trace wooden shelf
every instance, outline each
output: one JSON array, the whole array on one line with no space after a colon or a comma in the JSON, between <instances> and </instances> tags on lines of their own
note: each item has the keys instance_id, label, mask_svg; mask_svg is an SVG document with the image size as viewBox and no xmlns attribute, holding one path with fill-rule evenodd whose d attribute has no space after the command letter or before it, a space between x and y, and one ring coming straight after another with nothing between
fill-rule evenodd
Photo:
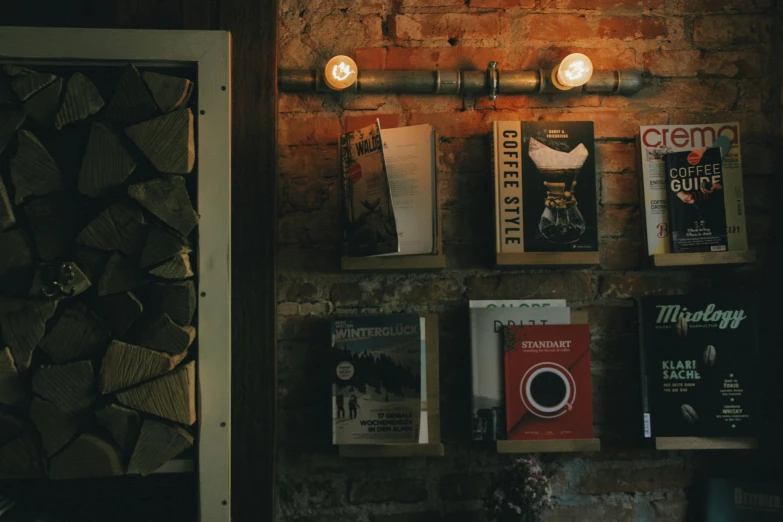
<instances>
[{"instance_id":1,"label":"wooden shelf","mask_svg":"<svg viewBox=\"0 0 783 522\"><path fill-rule=\"evenodd\" d=\"M758 440L755 438L732 438L728 437L722 438L692 437L655 437L656 449L661 450L749 450L758 448Z\"/></svg>"},{"instance_id":2,"label":"wooden shelf","mask_svg":"<svg viewBox=\"0 0 783 522\"><path fill-rule=\"evenodd\" d=\"M155 474L190 473L195 472L196 467L193 459L177 459L168 462L152 473ZM138 474L138 470L132 468L128 470L128 475L133 475Z\"/></svg>"},{"instance_id":3,"label":"wooden shelf","mask_svg":"<svg viewBox=\"0 0 783 522\"><path fill-rule=\"evenodd\" d=\"M409 457L440 457L444 456L445 451L443 443L428 443L424 444L408 443L392 444L342 445L339 446L339 452L341 457L350 458L386 458Z\"/></svg>"},{"instance_id":4,"label":"wooden shelf","mask_svg":"<svg viewBox=\"0 0 783 522\"><path fill-rule=\"evenodd\" d=\"M569 265L590 266L599 264L599 252L526 252L524 253L496 253L496 264L499 266L562 266Z\"/></svg>"},{"instance_id":5,"label":"wooden shelf","mask_svg":"<svg viewBox=\"0 0 783 522\"><path fill-rule=\"evenodd\" d=\"M599 439L591 439L567 440L527 440L523 441L513 440L509 440L497 441L497 449L498 453L533 453L556 452L596 452L600 451L601 444Z\"/></svg>"},{"instance_id":6,"label":"wooden shelf","mask_svg":"<svg viewBox=\"0 0 783 522\"><path fill-rule=\"evenodd\" d=\"M653 262L655 266L660 267L703 265L740 264L754 263L756 260L756 255L755 251L730 251L726 252L709 252L657 254L653 256Z\"/></svg>"},{"instance_id":7,"label":"wooden shelf","mask_svg":"<svg viewBox=\"0 0 783 522\"><path fill-rule=\"evenodd\" d=\"M430 255L383 256L363 257L342 257L341 262L342 270L347 271L402 270L436 270L446 268L446 257L442 254L432 254Z\"/></svg>"}]
</instances>

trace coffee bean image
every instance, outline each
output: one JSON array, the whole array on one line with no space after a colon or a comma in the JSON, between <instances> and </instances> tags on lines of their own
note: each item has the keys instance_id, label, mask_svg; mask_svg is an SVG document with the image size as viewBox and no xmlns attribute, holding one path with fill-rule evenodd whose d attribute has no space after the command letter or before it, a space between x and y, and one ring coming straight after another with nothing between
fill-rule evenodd
<instances>
[{"instance_id":1,"label":"coffee bean image","mask_svg":"<svg viewBox=\"0 0 783 522\"><path fill-rule=\"evenodd\" d=\"M681 407L681 412L683 416L688 422L692 424L698 422L699 418L694 408L687 404L683 404Z\"/></svg>"},{"instance_id":2,"label":"coffee bean image","mask_svg":"<svg viewBox=\"0 0 783 522\"><path fill-rule=\"evenodd\" d=\"M676 330L679 336L683 337L687 336L688 330L688 324L687 320L684 316L680 316L677 323Z\"/></svg>"},{"instance_id":3,"label":"coffee bean image","mask_svg":"<svg viewBox=\"0 0 783 522\"><path fill-rule=\"evenodd\" d=\"M712 345L708 345L705 349L703 356L703 360L705 365L709 366L713 366L715 362L716 356L716 348Z\"/></svg>"}]
</instances>

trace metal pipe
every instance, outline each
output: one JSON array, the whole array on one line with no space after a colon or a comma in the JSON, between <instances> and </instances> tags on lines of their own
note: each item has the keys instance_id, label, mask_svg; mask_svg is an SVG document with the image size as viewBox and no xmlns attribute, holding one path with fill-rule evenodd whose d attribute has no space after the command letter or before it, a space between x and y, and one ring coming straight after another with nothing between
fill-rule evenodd
<instances>
[{"instance_id":1,"label":"metal pipe","mask_svg":"<svg viewBox=\"0 0 783 522\"><path fill-rule=\"evenodd\" d=\"M484 93L491 97L495 95L530 93L559 93L566 92L630 94L638 92L644 85L644 80L640 72L631 70L619 71L596 71L584 86L568 90L559 89L552 78L552 70L522 71L501 71L491 64L486 71L437 70L423 71L403 71L359 70L356 82L344 92L375 94L381 93L456 94L473 94ZM340 92L330 89L325 83L322 70L283 70L279 71L279 89L283 92Z\"/></svg>"}]
</instances>

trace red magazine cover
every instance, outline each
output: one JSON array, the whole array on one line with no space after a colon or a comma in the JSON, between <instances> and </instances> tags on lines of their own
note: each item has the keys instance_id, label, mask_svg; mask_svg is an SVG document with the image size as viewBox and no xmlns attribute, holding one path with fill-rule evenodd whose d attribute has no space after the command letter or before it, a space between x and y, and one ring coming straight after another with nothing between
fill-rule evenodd
<instances>
[{"instance_id":1,"label":"red magazine cover","mask_svg":"<svg viewBox=\"0 0 783 522\"><path fill-rule=\"evenodd\" d=\"M505 367L507 434L507 440L592 439L593 434L592 394L590 364L590 348L589 325L583 324L505 326Z\"/></svg>"}]
</instances>

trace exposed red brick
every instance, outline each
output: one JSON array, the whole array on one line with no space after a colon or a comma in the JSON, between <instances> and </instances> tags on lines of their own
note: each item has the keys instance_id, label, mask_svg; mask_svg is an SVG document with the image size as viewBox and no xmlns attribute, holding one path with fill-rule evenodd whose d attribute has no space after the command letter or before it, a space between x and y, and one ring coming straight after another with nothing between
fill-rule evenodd
<instances>
[{"instance_id":1,"label":"exposed red brick","mask_svg":"<svg viewBox=\"0 0 783 522\"><path fill-rule=\"evenodd\" d=\"M673 113L671 124L675 124L679 123L688 124L710 123L721 122L739 122L743 141L746 139L748 134L765 137L772 132L772 123L770 119L770 114L762 112L740 111L712 111L704 110L700 111L684 110L678 110Z\"/></svg>"},{"instance_id":2,"label":"exposed red brick","mask_svg":"<svg viewBox=\"0 0 783 522\"><path fill-rule=\"evenodd\" d=\"M427 124L432 124L435 128L438 136L449 138L464 138L471 137L486 136L488 130L488 126L485 122L485 114L480 111L462 111L464 112L446 113L431 113L411 112L408 117L408 125Z\"/></svg>"},{"instance_id":3,"label":"exposed red brick","mask_svg":"<svg viewBox=\"0 0 783 522\"><path fill-rule=\"evenodd\" d=\"M601 245L599 251L601 267L606 270L627 270L638 269L642 264L644 247L641 241L637 240L630 240L623 238L617 238L606 241Z\"/></svg>"},{"instance_id":4,"label":"exposed red brick","mask_svg":"<svg viewBox=\"0 0 783 522\"><path fill-rule=\"evenodd\" d=\"M473 277L468 279L467 284L468 289L467 294L468 299L518 299L522 296L532 299L563 298L573 301L585 301L593 299L593 287L590 272L584 271L571 270L562 272L531 273L484 277Z\"/></svg>"},{"instance_id":5,"label":"exposed red brick","mask_svg":"<svg viewBox=\"0 0 783 522\"><path fill-rule=\"evenodd\" d=\"M489 8L508 9L517 7L526 8L535 8L535 0L469 0L470 7L479 8Z\"/></svg>"},{"instance_id":6,"label":"exposed red brick","mask_svg":"<svg viewBox=\"0 0 783 522\"><path fill-rule=\"evenodd\" d=\"M639 201L639 190L638 177L634 174L608 174L604 173L601 177L602 189L601 200L602 204L629 205L638 205Z\"/></svg>"},{"instance_id":7,"label":"exposed red brick","mask_svg":"<svg viewBox=\"0 0 783 522\"><path fill-rule=\"evenodd\" d=\"M712 279L696 272L665 273L657 272L635 272L621 274L613 273L601 275L599 282L599 293L602 297L617 299L628 299L648 295L681 295L709 288Z\"/></svg>"},{"instance_id":8,"label":"exposed red brick","mask_svg":"<svg viewBox=\"0 0 783 522\"><path fill-rule=\"evenodd\" d=\"M586 111L562 113L555 113L548 110L537 115L540 119L554 121L593 121L596 139L619 138L633 138L641 125L655 125L666 124L668 120L667 114L663 112L617 111Z\"/></svg>"},{"instance_id":9,"label":"exposed red brick","mask_svg":"<svg viewBox=\"0 0 783 522\"><path fill-rule=\"evenodd\" d=\"M528 27L527 38L531 40L562 41L570 41L587 39L591 37L593 33L585 17L577 14L532 14L525 17Z\"/></svg>"},{"instance_id":10,"label":"exposed red brick","mask_svg":"<svg viewBox=\"0 0 783 522\"><path fill-rule=\"evenodd\" d=\"M278 109L280 113L301 113L306 112L308 113L324 111L324 97L320 94L315 94L281 93L278 102Z\"/></svg>"},{"instance_id":11,"label":"exposed red brick","mask_svg":"<svg viewBox=\"0 0 783 522\"><path fill-rule=\"evenodd\" d=\"M545 0L542 7L553 7L567 9L607 9L620 7L623 8L636 8L659 9L665 7L665 0Z\"/></svg>"},{"instance_id":12,"label":"exposed red brick","mask_svg":"<svg viewBox=\"0 0 783 522\"><path fill-rule=\"evenodd\" d=\"M439 96L435 96L430 94L412 95L401 94L397 97L402 108L407 111L434 112L461 110L464 104L462 97L458 95L448 96L443 95Z\"/></svg>"},{"instance_id":13,"label":"exposed red brick","mask_svg":"<svg viewBox=\"0 0 783 522\"><path fill-rule=\"evenodd\" d=\"M400 126L400 115L398 114L379 113L371 112L370 114L354 115L346 115L344 123L344 132L349 132L372 124L376 121L376 117L380 122L381 128L394 128Z\"/></svg>"},{"instance_id":14,"label":"exposed red brick","mask_svg":"<svg viewBox=\"0 0 783 522\"><path fill-rule=\"evenodd\" d=\"M385 68L387 49L380 47L373 47L371 48L361 48L354 51L353 57L359 69L380 70Z\"/></svg>"},{"instance_id":15,"label":"exposed red brick","mask_svg":"<svg viewBox=\"0 0 783 522\"><path fill-rule=\"evenodd\" d=\"M756 11L769 8L772 4L772 0L684 0L682 8L686 11L708 11L713 13L725 10Z\"/></svg>"},{"instance_id":16,"label":"exposed red brick","mask_svg":"<svg viewBox=\"0 0 783 522\"><path fill-rule=\"evenodd\" d=\"M662 489L682 489L691 485L693 481L693 470L680 465L650 465L644 467L644 473L635 466L628 466L620 468L604 468L597 472L585 474L581 481L582 489L589 494L617 493L631 491L650 491Z\"/></svg>"},{"instance_id":17,"label":"exposed red brick","mask_svg":"<svg viewBox=\"0 0 783 522\"><path fill-rule=\"evenodd\" d=\"M667 36L669 33L665 18L660 17L616 16L614 17L604 17L599 20L598 31L598 36L604 38L629 40L634 39L653 39Z\"/></svg>"},{"instance_id":18,"label":"exposed red brick","mask_svg":"<svg viewBox=\"0 0 783 522\"><path fill-rule=\"evenodd\" d=\"M604 237L623 237L631 239L637 239L641 237L642 221L638 208L618 207L605 207L599 211L599 228L600 234Z\"/></svg>"},{"instance_id":19,"label":"exposed red brick","mask_svg":"<svg viewBox=\"0 0 783 522\"><path fill-rule=\"evenodd\" d=\"M655 516L655 522L665 522L675 520L687 520L689 511L689 503L686 499L682 498L680 499L662 500L658 500L651 502Z\"/></svg>"},{"instance_id":20,"label":"exposed red brick","mask_svg":"<svg viewBox=\"0 0 783 522\"><path fill-rule=\"evenodd\" d=\"M302 146L280 149L278 156L278 167L280 174L288 178L311 177L323 173L327 173L334 177L339 171L337 147L336 143L328 147L314 146Z\"/></svg>"},{"instance_id":21,"label":"exposed red brick","mask_svg":"<svg viewBox=\"0 0 783 522\"><path fill-rule=\"evenodd\" d=\"M709 51L704 53L703 58L699 66L699 76L716 76L752 78L766 76L767 62L767 55L755 52L733 51Z\"/></svg>"},{"instance_id":22,"label":"exposed red brick","mask_svg":"<svg viewBox=\"0 0 783 522\"><path fill-rule=\"evenodd\" d=\"M720 15L718 16L708 16L697 18L694 23L694 29L693 38L695 42L729 44L749 44L769 41L771 24L770 17L743 15Z\"/></svg>"},{"instance_id":23,"label":"exposed red brick","mask_svg":"<svg viewBox=\"0 0 783 522\"><path fill-rule=\"evenodd\" d=\"M420 7L461 7L465 5L465 0L400 0L400 7L413 7L415 8Z\"/></svg>"},{"instance_id":24,"label":"exposed red brick","mask_svg":"<svg viewBox=\"0 0 783 522\"><path fill-rule=\"evenodd\" d=\"M376 110L387 105L396 105L394 95L388 94L378 94L374 95L361 93L362 94L344 93L340 98L340 105L345 110Z\"/></svg>"},{"instance_id":25,"label":"exposed red brick","mask_svg":"<svg viewBox=\"0 0 783 522\"><path fill-rule=\"evenodd\" d=\"M448 69L474 69L485 70L489 61L497 61L500 68L506 67L508 52L505 48L472 47L459 45L455 47L416 48L402 47L393 47L388 49L388 54L386 58L386 69L391 70L413 70L437 68Z\"/></svg>"},{"instance_id":26,"label":"exposed red brick","mask_svg":"<svg viewBox=\"0 0 783 522\"><path fill-rule=\"evenodd\" d=\"M529 108L546 108L550 107L554 108L573 107L599 107L601 103L601 97L597 95L574 93L565 93L563 94L541 94L517 95L513 94L505 95L501 94L497 100L493 101L484 96L476 99L475 106L476 109L517 110Z\"/></svg>"},{"instance_id":27,"label":"exposed red brick","mask_svg":"<svg viewBox=\"0 0 783 522\"><path fill-rule=\"evenodd\" d=\"M367 41L383 41L383 21L381 17L377 15L373 16L368 16L366 15L361 17L361 23L363 27L365 37Z\"/></svg>"},{"instance_id":28,"label":"exposed red brick","mask_svg":"<svg viewBox=\"0 0 783 522\"><path fill-rule=\"evenodd\" d=\"M671 81L649 86L639 93L628 97L608 97L605 101L605 107L624 108L690 108L695 109L704 108L730 110L734 108L737 101L738 89L736 82L726 81L705 81L691 80L689 81Z\"/></svg>"},{"instance_id":29,"label":"exposed red brick","mask_svg":"<svg viewBox=\"0 0 783 522\"><path fill-rule=\"evenodd\" d=\"M634 172L636 169L636 148L635 144L621 143L596 143L596 164L599 171L605 173Z\"/></svg>"},{"instance_id":30,"label":"exposed red brick","mask_svg":"<svg viewBox=\"0 0 783 522\"><path fill-rule=\"evenodd\" d=\"M610 504L601 502L599 503L575 506L558 506L546 512L542 522L593 522L616 521L628 521L636 519L635 510L634 506Z\"/></svg>"},{"instance_id":31,"label":"exposed red brick","mask_svg":"<svg viewBox=\"0 0 783 522\"><path fill-rule=\"evenodd\" d=\"M581 47L568 46L564 47L550 47L541 49L538 51L536 63L533 65L545 68L550 68L555 66L561 62L568 54L575 53L580 53L584 54L590 58L597 70L618 70L634 68L636 65L636 51L632 49L602 48L587 48Z\"/></svg>"},{"instance_id":32,"label":"exposed red brick","mask_svg":"<svg viewBox=\"0 0 783 522\"><path fill-rule=\"evenodd\" d=\"M503 12L478 12L473 13L417 14L399 14L394 16L393 23L393 34L396 41L439 39L445 39L454 38L458 39L495 38L506 31L509 26L509 17Z\"/></svg>"},{"instance_id":33,"label":"exposed red brick","mask_svg":"<svg viewBox=\"0 0 783 522\"><path fill-rule=\"evenodd\" d=\"M773 150L771 146L766 144L748 143L747 138L743 138L742 151L742 162L743 174L746 176L751 175L767 175L773 173L775 169L773 158ZM741 126L741 131L751 135L756 129Z\"/></svg>"},{"instance_id":34,"label":"exposed red brick","mask_svg":"<svg viewBox=\"0 0 783 522\"><path fill-rule=\"evenodd\" d=\"M440 165L450 171L457 172L485 172L491 160L490 152L484 139L480 139L457 140L452 140L439 143L438 148Z\"/></svg>"},{"instance_id":35,"label":"exposed red brick","mask_svg":"<svg viewBox=\"0 0 783 522\"><path fill-rule=\"evenodd\" d=\"M279 121L279 130L278 137L280 146L295 145L308 145L336 143L342 130L338 115L329 113L317 113L315 114L281 114Z\"/></svg>"},{"instance_id":36,"label":"exposed red brick","mask_svg":"<svg viewBox=\"0 0 783 522\"><path fill-rule=\"evenodd\" d=\"M651 75L667 77L684 77L697 76L701 66L701 52L697 50L658 50L644 53L644 64L645 68Z\"/></svg>"}]
</instances>

